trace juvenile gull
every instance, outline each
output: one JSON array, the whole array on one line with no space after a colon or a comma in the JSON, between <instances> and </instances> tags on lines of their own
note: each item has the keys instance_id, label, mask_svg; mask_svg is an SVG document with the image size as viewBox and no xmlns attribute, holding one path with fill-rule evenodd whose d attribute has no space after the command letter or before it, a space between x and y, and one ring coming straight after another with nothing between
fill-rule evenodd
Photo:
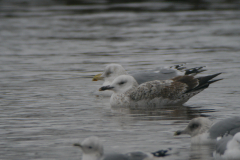
<instances>
[{"instance_id":1,"label":"juvenile gull","mask_svg":"<svg viewBox=\"0 0 240 160\"><path fill-rule=\"evenodd\" d=\"M110 90L114 92L110 99L110 103L112 107L126 107L134 109L139 108L161 108L161 106L170 105L179 105L184 103L188 101L192 97L208 87L210 83L211 84L221 79L210 80L222 73L217 73L217 74L196 78L192 76L179 76L169 80L161 80L163 81L157 80L148 82L138 85L137 81L130 75L122 75L114 79L111 85L104 86L99 89L99 91Z\"/></svg>"},{"instance_id":2,"label":"juvenile gull","mask_svg":"<svg viewBox=\"0 0 240 160\"><path fill-rule=\"evenodd\" d=\"M216 143L217 138L225 135L226 134L230 135L234 135L238 132L240 132L240 117L236 117L233 117L225 119L214 124L212 121L207 118L203 117L201 117L195 118L190 121L188 125L184 130L180 130L175 132L175 135L188 134L191 136L191 143L194 144L207 144Z\"/></svg>"},{"instance_id":3,"label":"juvenile gull","mask_svg":"<svg viewBox=\"0 0 240 160\"><path fill-rule=\"evenodd\" d=\"M104 154L104 151L102 143L99 139L98 137L92 136L87 138L83 141L84 142L74 144L74 146L80 147L83 153L82 158L82 160L146 160L155 159L160 157L164 157L168 155L168 153L167 155L168 150L160 150L156 152L150 153L146 152L130 152L126 154L116 153L108 154Z\"/></svg>"},{"instance_id":4,"label":"juvenile gull","mask_svg":"<svg viewBox=\"0 0 240 160\"><path fill-rule=\"evenodd\" d=\"M140 84L150 81L157 80L165 80L173 78L180 75L195 75L206 70L203 69L203 66L194 68L186 69L180 65L176 65L174 66L161 68L161 67L151 70L137 71L130 72L129 74L134 77L136 81ZM124 68L121 65L117 64L110 64L106 66L102 74L98 74L94 76L93 81L101 80L104 79L103 87L105 85L110 85L113 80L117 77L121 75L128 75L128 74Z\"/></svg>"},{"instance_id":5,"label":"juvenile gull","mask_svg":"<svg viewBox=\"0 0 240 160\"><path fill-rule=\"evenodd\" d=\"M213 157L218 160L240 160L240 132L239 132L233 136L232 135L228 135L224 137L217 141L216 145L216 149L213 154Z\"/></svg>"}]
</instances>

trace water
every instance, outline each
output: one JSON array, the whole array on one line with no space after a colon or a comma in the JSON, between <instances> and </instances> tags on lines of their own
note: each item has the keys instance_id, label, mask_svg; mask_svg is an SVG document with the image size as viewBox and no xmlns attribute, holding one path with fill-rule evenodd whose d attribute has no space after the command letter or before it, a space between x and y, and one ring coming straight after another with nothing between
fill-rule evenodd
<instances>
[{"instance_id":1,"label":"water","mask_svg":"<svg viewBox=\"0 0 240 160\"><path fill-rule=\"evenodd\" d=\"M15 6L11 8L2 8L0 26L0 88L0 97L1 101L0 122L0 159L16 160L36 159L40 160L61 159L69 159L73 160L80 159L82 152L71 145L91 135L99 136L104 142L105 151L124 152L140 150L145 151L154 151L170 147L180 151L179 155L171 159L186 160L212 160L212 146L191 146L189 136L174 137L173 132L185 126L190 119L200 115L209 117L214 120L218 120L235 115L240 115L239 107L240 49L240 33L239 29L240 21L240 10L216 10L161 12L109 11L98 11L103 5L93 5L89 6L55 6L29 7ZM92 93L103 83L91 81L92 77L103 70L104 66L109 63L120 63L128 70L136 70L149 69L161 66L187 63L187 67L206 66L208 70L203 75L224 72L219 77L225 79L212 85L201 93L192 98L184 105L175 109L153 110L144 111L136 110L110 109L109 98L97 97Z\"/></svg>"}]
</instances>

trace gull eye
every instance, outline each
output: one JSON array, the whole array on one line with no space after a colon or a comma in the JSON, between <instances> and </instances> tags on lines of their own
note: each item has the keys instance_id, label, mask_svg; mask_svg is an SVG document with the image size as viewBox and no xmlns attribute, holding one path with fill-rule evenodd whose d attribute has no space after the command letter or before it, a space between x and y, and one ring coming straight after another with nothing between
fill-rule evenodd
<instances>
[{"instance_id":1,"label":"gull eye","mask_svg":"<svg viewBox=\"0 0 240 160\"><path fill-rule=\"evenodd\" d=\"M195 129L199 127L199 124L195 124L195 123L191 125L191 129Z\"/></svg>"},{"instance_id":2,"label":"gull eye","mask_svg":"<svg viewBox=\"0 0 240 160\"><path fill-rule=\"evenodd\" d=\"M126 82L123 81L118 84L121 85L122 85Z\"/></svg>"},{"instance_id":3,"label":"gull eye","mask_svg":"<svg viewBox=\"0 0 240 160\"><path fill-rule=\"evenodd\" d=\"M108 76L113 72L109 71L107 73L106 71L106 76Z\"/></svg>"},{"instance_id":4,"label":"gull eye","mask_svg":"<svg viewBox=\"0 0 240 160\"><path fill-rule=\"evenodd\" d=\"M92 149L92 146L87 147L90 149Z\"/></svg>"}]
</instances>

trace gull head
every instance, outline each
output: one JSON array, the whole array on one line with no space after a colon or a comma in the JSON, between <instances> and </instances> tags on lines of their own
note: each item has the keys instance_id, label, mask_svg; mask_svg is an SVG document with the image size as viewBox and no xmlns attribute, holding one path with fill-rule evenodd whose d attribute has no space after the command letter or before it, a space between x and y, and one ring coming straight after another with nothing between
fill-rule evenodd
<instances>
[{"instance_id":1,"label":"gull head","mask_svg":"<svg viewBox=\"0 0 240 160\"><path fill-rule=\"evenodd\" d=\"M127 73L123 67L121 65L117 64L110 64L106 66L105 69L100 77L103 78L105 79L103 80L111 81L111 82L117 77L120 75L126 75Z\"/></svg>"},{"instance_id":2,"label":"gull head","mask_svg":"<svg viewBox=\"0 0 240 160\"><path fill-rule=\"evenodd\" d=\"M99 139L98 137L93 136L86 138L83 142L79 143L76 143L72 145L79 147L82 150L83 154L82 160L96 160L100 159L103 155L103 147L102 143Z\"/></svg>"},{"instance_id":3,"label":"gull head","mask_svg":"<svg viewBox=\"0 0 240 160\"><path fill-rule=\"evenodd\" d=\"M188 134L192 137L205 133L209 130L212 125L213 122L207 118L203 117L197 117L199 118L195 118L190 121L187 127L183 130L176 131L174 135Z\"/></svg>"},{"instance_id":4,"label":"gull head","mask_svg":"<svg viewBox=\"0 0 240 160\"><path fill-rule=\"evenodd\" d=\"M99 91L110 90L114 91L114 92L119 94L124 93L130 89L134 87L137 87L138 85L137 81L131 76L129 75L121 75L114 79L114 81L110 84L112 85L102 86L99 90Z\"/></svg>"}]
</instances>

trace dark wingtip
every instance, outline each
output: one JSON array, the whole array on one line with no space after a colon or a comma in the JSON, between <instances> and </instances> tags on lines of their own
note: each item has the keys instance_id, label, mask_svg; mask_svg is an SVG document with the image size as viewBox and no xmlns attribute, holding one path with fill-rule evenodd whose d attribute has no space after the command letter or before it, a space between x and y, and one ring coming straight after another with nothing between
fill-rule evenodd
<instances>
[{"instance_id":1,"label":"dark wingtip","mask_svg":"<svg viewBox=\"0 0 240 160\"><path fill-rule=\"evenodd\" d=\"M216 79L214 80L209 81L209 84L222 80L224 79Z\"/></svg>"},{"instance_id":2,"label":"dark wingtip","mask_svg":"<svg viewBox=\"0 0 240 160\"><path fill-rule=\"evenodd\" d=\"M170 155L166 153L170 150L172 149L170 147L169 150L160 150L152 153L153 156L156 157L164 157Z\"/></svg>"},{"instance_id":3,"label":"dark wingtip","mask_svg":"<svg viewBox=\"0 0 240 160\"><path fill-rule=\"evenodd\" d=\"M209 84L216 82L220 80L221 80L223 79L210 80L221 74L223 73L221 72L219 73L217 73L215 74L202 77L199 77L197 78L199 83L198 86L192 89L187 91L186 93L193 91L200 90L200 89L204 89L208 88Z\"/></svg>"},{"instance_id":4,"label":"dark wingtip","mask_svg":"<svg viewBox=\"0 0 240 160\"><path fill-rule=\"evenodd\" d=\"M174 65L173 68L174 68L181 71L182 70L187 68L183 66L186 65L184 63L182 64Z\"/></svg>"},{"instance_id":5,"label":"dark wingtip","mask_svg":"<svg viewBox=\"0 0 240 160\"><path fill-rule=\"evenodd\" d=\"M211 75L215 77L221 74L223 73L221 72Z\"/></svg>"},{"instance_id":6,"label":"dark wingtip","mask_svg":"<svg viewBox=\"0 0 240 160\"><path fill-rule=\"evenodd\" d=\"M206 69L201 69L207 66L199 66L201 67L197 67L188 69L185 70L185 75L190 75L195 74L195 75L202 72L206 71Z\"/></svg>"},{"instance_id":7,"label":"dark wingtip","mask_svg":"<svg viewBox=\"0 0 240 160\"><path fill-rule=\"evenodd\" d=\"M218 73L211 75L203 77L199 77L198 79L200 84L199 86L200 86L205 83L209 84L220 80L222 79L210 80L216 77L221 74L223 73L221 72L219 73Z\"/></svg>"}]
</instances>

